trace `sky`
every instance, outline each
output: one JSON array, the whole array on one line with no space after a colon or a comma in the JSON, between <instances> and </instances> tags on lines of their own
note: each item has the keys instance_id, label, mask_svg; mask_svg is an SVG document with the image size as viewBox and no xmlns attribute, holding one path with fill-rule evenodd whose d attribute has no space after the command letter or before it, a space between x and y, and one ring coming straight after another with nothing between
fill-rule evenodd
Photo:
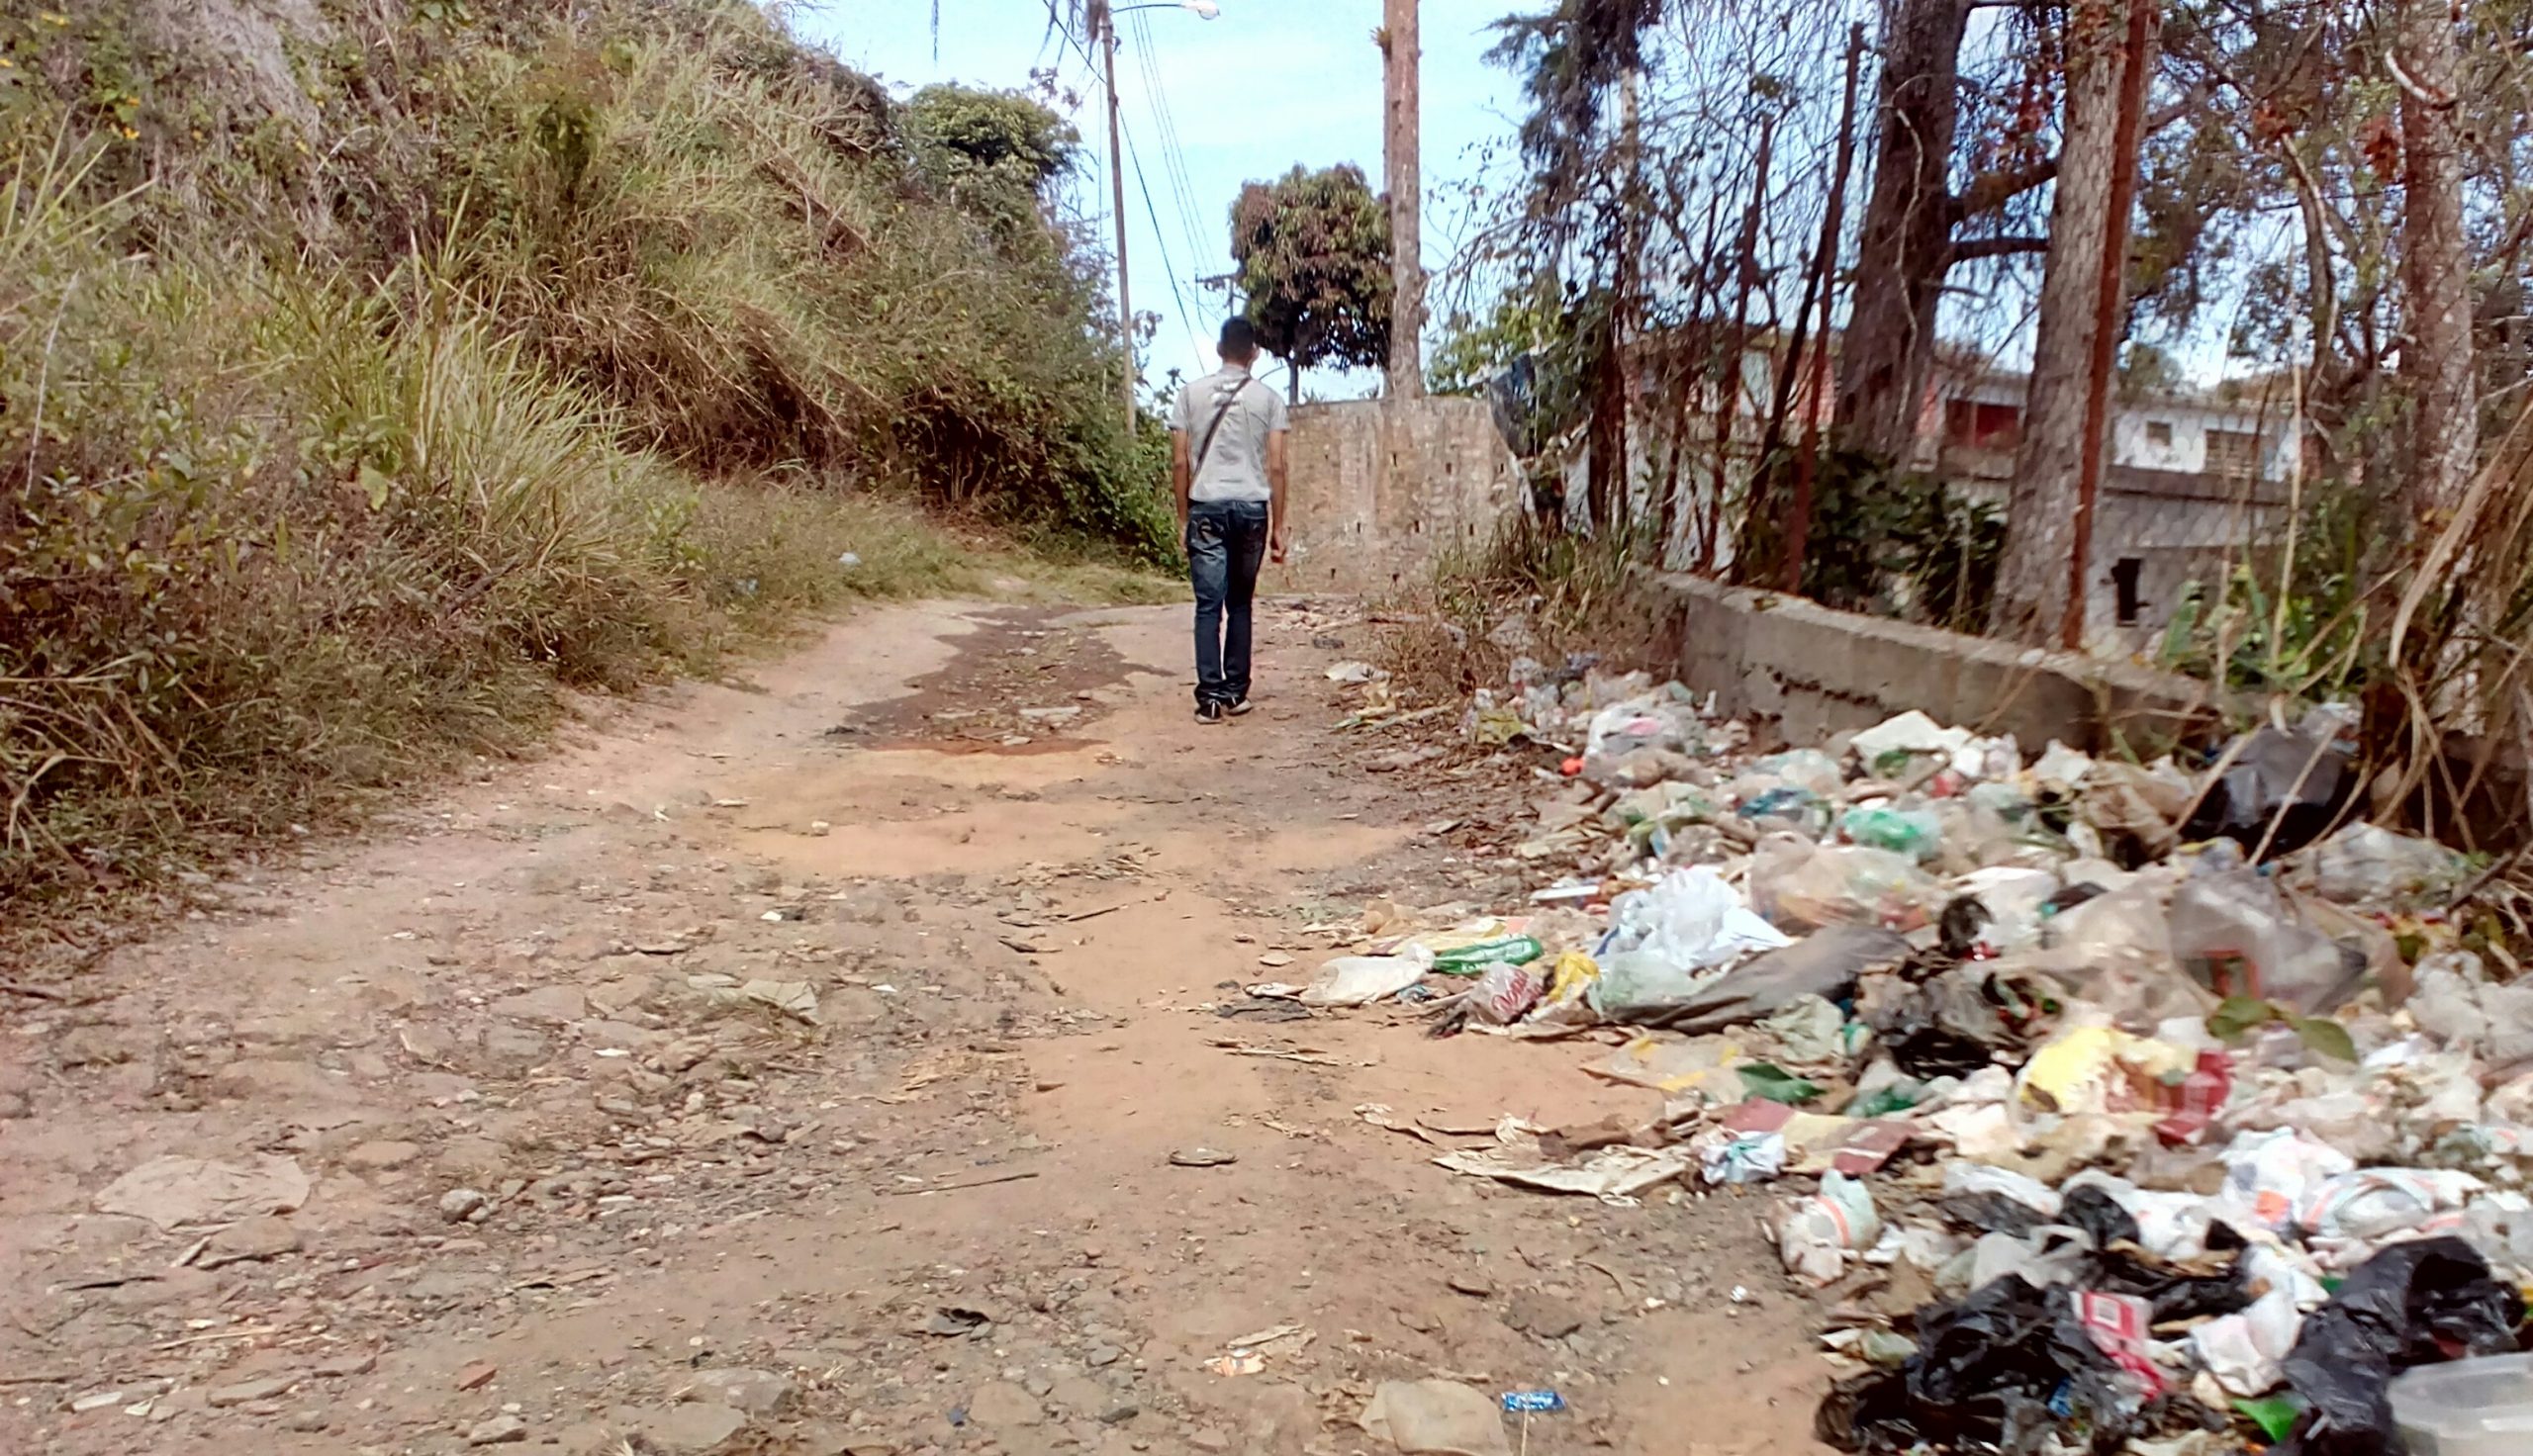
<instances>
[{"instance_id":1,"label":"sky","mask_svg":"<svg viewBox=\"0 0 2533 1456\"><path fill-rule=\"evenodd\" d=\"M1381 21L1382 0L1219 0L1220 17L1209 22L1173 5L1129 15L1120 1L1118 86L1130 154L1127 166L1129 286L1134 310L1161 318L1141 360L1147 386L1160 387L1173 368L1193 377L1216 366L1211 343L1226 306L1223 294L1199 288L1197 280L1229 273L1228 212L1244 181L1271 179L1295 166L1355 162L1379 190L1382 173L1382 65L1371 36ZM1079 94L1085 168L1073 184L1074 206L1108 229L1110 215L1104 96L1084 55L1048 32L1046 0L941 0L937 60L930 0L828 0L793 14L797 32L904 95L935 80L1010 89L1028 87L1032 69L1060 63L1061 85ZM1429 270L1448 263L1462 215L1450 184L1477 176L1485 144L1509 139L1520 99L1515 79L1484 61L1493 22L1519 6L1515 0L1424 0L1422 7L1424 251ZM1337 399L1372 392L1375 374L1314 371L1304 377L1305 394Z\"/></svg>"}]
</instances>

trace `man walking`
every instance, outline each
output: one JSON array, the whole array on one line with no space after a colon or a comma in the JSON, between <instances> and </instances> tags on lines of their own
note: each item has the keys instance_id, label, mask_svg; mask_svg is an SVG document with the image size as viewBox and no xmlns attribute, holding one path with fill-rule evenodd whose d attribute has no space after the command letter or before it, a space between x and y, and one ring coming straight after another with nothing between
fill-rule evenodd
<instances>
[{"instance_id":1,"label":"man walking","mask_svg":"<svg viewBox=\"0 0 2533 1456\"><path fill-rule=\"evenodd\" d=\"M1249 712L1252 665L1252 602L1263 557L1285 561L1282 514L1285 492L1288 412L1282 396L1251 375L1260 347L1249 320L1235 317L1223 325L1218 346L1223 368L1182 388L1175 402L1172 425L1173 487L1195 600L1196 719L1210 725Z\"/></svg>"}]
</instances>

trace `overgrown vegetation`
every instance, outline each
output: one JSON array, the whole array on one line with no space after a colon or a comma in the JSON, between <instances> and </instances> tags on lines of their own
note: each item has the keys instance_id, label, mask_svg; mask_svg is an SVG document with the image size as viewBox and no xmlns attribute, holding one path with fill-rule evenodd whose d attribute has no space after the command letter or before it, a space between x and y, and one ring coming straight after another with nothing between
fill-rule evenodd
<instances>
[{"instance_id":1,"label":"overgrown vegetation","mask_svg":"<svg viewBox=\"0 0 2533 1456\"><path fill-rule=\"evenodd\" d=\"M1071 133L1029 98L935 89L903 108L737 0L448 0L370 7L324 0L283 20L210 23L175 5L0 12L0 903L150 878L208 840L267 833L457 755L516 747L552 717L556 685L611 688L708 661L738 633L851 597L975 589L990 556L913 509L919 500L1006 532L1130 564L1169 553L1157 437L1131 437L1112 406L1117 364L1092 270L1040 205L1040 189L1072 163Z\"/></svg>"},{"instance_id":2,"label":"overgrown vegetation","mask_svg":"<svg viewBox=\"0 0 2533 1456\"><path fill-rule=\"evenodd\" d=\"M1449 551L1431 572L1385 604L1380 642L1385 666L1406 695L1416 700L1454 701L1480 687L1501 685L1516 656L1557 665L1579 656L1631 666L1654 656L1633 578L1642 544L1623 537L1582 535L1558 529L1526 512L1507 518L1485 544Z\"/></svg>"}]
</instances>

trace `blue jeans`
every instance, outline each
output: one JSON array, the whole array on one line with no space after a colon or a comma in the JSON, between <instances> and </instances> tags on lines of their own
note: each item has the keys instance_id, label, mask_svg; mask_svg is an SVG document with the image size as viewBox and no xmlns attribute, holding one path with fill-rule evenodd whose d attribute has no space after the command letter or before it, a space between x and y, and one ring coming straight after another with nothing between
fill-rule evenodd
<instances>
[{"instance_id":1,"label":"blue jeans","mask_svg":"<svg viewBox=\"0 0 2533 1456\"><path fill-rule=\"evenodd\" d=\"M1184 540L1195 600L1194 637L1198 682L1195 693L1197 704L1218 703L1228 706L1249 697L1252 666L1252 608L1255 587L1267 546L1269 509L1266 502L1246 501L1192 501Z\"/></svg>"}]
</instances>

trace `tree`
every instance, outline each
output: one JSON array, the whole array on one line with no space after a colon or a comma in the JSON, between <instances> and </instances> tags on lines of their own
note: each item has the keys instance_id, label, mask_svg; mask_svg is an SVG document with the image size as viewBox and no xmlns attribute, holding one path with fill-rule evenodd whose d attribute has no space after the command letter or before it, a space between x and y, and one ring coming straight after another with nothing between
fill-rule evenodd
<instances>
[{"instance_id":1,"label":"tree","mask_svg":"<svg viewBox=\"0 0 2533 1456\"><path fill-rule=\"evenodd\" d=\"M1949 182L1959 111L1959 59L1970 9L1965 0L1903 0L1891 10L1883 45L1872 177L1859 237L1857 275L1877 282L1856 292L1837 388L1835 430L1840 446L1891 459L1905 454L1932 355L1939 290L1949 265L1954 217Z\"/></svg>"},{"instance_id":2,"label":"tree","mask_svg":"<svg viewBox=\"0 0 2533 1456\"><path fill-rule=\"evenodd\" d=\"M2051 641L2069 612L2072 556L2087 526L2082 487L2089 449L2101 451L2100 425L2109 379L2096 377L2126 329L2122 285L2134 172L2134 135L2122 135L2128 86L2142 84L2147 55L2133 57L2141 72L2132 76L2126 32L2147 18L2132 12L2153 0L2076 0L2067 16L2062 142L2020 447L2010 499L2008 536L1991 622L1994 633L2034 644Z\"/></svg>"},{"instance_id":3,"label":"tree","mask_svg":"<svg viewBox=\"0 0 2533 1456\"><path fill-rule=\"evenodd\" d=\"M1295 399L1302 370L1328 363L1343 367L1384 367L1389 354L1391 291L1389 224L1386 207L1358 167L1344 163L1315 172L1299 166L1273 183L1247 183L1231 212L1231 251L1238 269L1233 279L1264 346L1290 365Z\"/></svg>"},{"instance_id":4,"label":"tree","mask_svg":"<svg viewBox=\"0 0 2533 1456\"><path fill-rule=\"evenodd\" d=\"M2410 516L2431 531L2458 507L2478 454L2473 371L2473 288L2463 224L2463 163L2456 122L2458 65L2457 45L2446 0L2402 0L2397 9L2397 35L2388 62L2401 88L2403 214L2402 278L2407 338L2399 364L2411 404L2410 467L2404 493Z\"/></svg>"}]
</instances>

